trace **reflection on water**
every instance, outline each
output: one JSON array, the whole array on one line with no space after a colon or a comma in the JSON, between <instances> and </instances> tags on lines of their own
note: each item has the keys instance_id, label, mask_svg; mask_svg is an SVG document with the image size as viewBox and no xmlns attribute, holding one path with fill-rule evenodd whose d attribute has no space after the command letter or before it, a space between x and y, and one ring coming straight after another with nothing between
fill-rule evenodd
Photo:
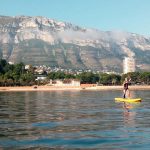
<instances>
[{"instance_id":1,"label":"reflection on water","mask_svg":"<svg viewBox=\"0 0 150 150\"><path fill-rule=\"evenodd\" d=\"M124 121L125 125L131 127L135 127L136 123L135 121L136 117L136 113L135 106L137 104L131 103L125 103L124 101L123 105L124 111Z\"/></svg>"},{"instance_id":2,"label":"reflection on water","mask_svg":"<svg viewBox=\"0 0 150 150\"><path fill-rule=\"evenodd\" d=\"M135 97L142 97L144 100L139 104L133 104L115 103L114 98L123 93L120 91L55 91L50 92L0 92L0 149L35 149L40 148L47 149L51 148L52 149L121 149L125 150L130 149L148 149L150 141L150 131L149 127L150 121L150 104L149 106L150 95L149 91L135 91L134 93Z\"/></svg>"}]
</instances>

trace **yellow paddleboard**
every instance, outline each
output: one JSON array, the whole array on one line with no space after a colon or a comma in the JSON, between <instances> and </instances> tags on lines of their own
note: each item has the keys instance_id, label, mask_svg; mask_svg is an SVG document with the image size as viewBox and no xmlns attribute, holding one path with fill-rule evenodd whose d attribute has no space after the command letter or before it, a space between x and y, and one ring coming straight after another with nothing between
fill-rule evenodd
<instances>
[{"instance_id":1,"label":"yellow paddleboard","mask_svg":"<svg viewBox=\"0 0 150 150\"><path fill-rule=\"evenodd\" d=\"M115 101L122 102L127 102L132 103L137 102L141 102L142 99L140 98L115 98Z\"/></svg>"}]
</instances>

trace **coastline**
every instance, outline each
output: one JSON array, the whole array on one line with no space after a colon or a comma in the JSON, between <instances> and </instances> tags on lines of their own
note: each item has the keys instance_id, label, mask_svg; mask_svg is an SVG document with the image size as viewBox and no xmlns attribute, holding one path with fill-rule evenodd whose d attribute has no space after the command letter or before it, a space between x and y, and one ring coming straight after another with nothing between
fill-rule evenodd
<instances>
[{"instance_id":1,"label":"coastline","mask_svg":"<svg viewBox=\"0 0 150 150\"><path fill-rule=\"evenodd\" d=\"M67 91L72 90L121 90L124 88L121 86L81 86L83 85L79 86L49 86L45 85L47 86L35 86L37 87L32 86L28 86L12 87L0 87L0 92L9 92L13 91L17 92L22 91L52 91L67 90ZM130 86L129 89L132 90L150 90L150 85L137 85L133 86Z\"/></svg>"}]
</instances>

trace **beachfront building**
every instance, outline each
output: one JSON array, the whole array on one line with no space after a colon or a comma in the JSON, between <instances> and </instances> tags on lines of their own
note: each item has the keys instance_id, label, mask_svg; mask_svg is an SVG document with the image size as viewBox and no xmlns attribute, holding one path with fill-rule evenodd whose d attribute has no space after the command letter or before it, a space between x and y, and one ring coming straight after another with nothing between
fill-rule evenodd
<instances>
[{"instance_id":1,"label":"beachfront building","mask_svg":"<svg viewBox=\"0 0 150 150\"><path fill-rule=\"evenodd\" d=\"M55 81L50 80L50 84L49 85L57 86L64 87L65 86L78 87L80 86L80 80L70 79L65 79L63 80L53 80Z\"/></svg>"},{"instance_id":2,"label":"beachfront building","mask_svg":"<svg viewBox=\"0 0 150 150\"><path fill-rule=\"evenodd\" d=\"M125 74L129 72L135 72L135 59L132 57L125 57L123 61L123 73Z\"/></svg>"},{"instance_id":3,"label":"beachfront building","mask_svg":"<svg viewBox=\"0 0 150 150\"><path fill-rule=\"evenodd\" d=\"M45 75L35 75L36 79L34 80L38 81L41 80L46 80L47 78L47 76Z\"/></svg>"}]
</instances>

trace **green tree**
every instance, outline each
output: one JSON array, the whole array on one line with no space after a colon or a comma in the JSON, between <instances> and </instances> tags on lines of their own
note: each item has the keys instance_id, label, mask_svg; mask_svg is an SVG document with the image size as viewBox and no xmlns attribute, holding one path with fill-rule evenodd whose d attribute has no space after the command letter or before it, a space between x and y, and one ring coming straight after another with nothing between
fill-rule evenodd
<instances>
[{"instance_id":1,"label":"green tree","mask_svg":"<svg viewBox=\"0 0 150 150\"><path fill-rule=\"evenodd\" d=\"M99 81L99 75L98 74L94 74L91 72L84 72L82 73L78 75L77 74L77 79L80 79L81 83L95 83Z\"/></svg>"},{"instance_id":2,"label":"green tree","mask_svg":"<svg viewBox=\"0 0 150 150\"><path fill-rule=\"evenodd\" d=\"M100 81L98 81L102 84L107 85L114 85L122 83L121 82L121 76L120 75L112 74L111 74L104 73L100 74Z\"/></svg>"},{"instance_id":3,"label":"green tree","mask_svg":"<svg viewBox=\"0 0 150 150\"><path fill-rule=\"evenodd\" d=\"M150 84L150 72L143 72L140 74L140 78L141 82L143 82L145 84Z\"/></svg>"},{"instance_id":4,"label":"green tree","mask_svg":"<svg viewBox=\"0 0 150 150\"><path fill-rule=\"evenodd\" d=\"M19 64L14 65L14 70L13 71L16 75L20 75L23 74L24 70L25 67L23 63L19 63Z\"/></svg>"},{"instance_id":5,"label":"green tree","mask_svg":"<svg viewBox=\"0 0 150 150\"><path fill-rule=\"evenodd\" d=\"M76 78L75 75L71 74L67 74L69 73L65 74L65 79L75 79Z\"/></svg>"},{"instance_id":6,"label":"green tree","mask_svg":"<svg viewBox=\"0 0 150 150\"><path fill-rule=\"evenodd\" d=\"M64 79L66 75L65 74L64 72L59 71L57 72L51 72L49 73L47 78L50 79L54 80L57 79Z\"/></svg>"},{"instance_id":7,"label":"green tree","mask_svg":"<svg viewBox=\"0 0 150 150\"><path fill-rule=\"evenodd\" d=\"M21 82L21 84L23 84L23 85L32 85L33 83L35 83L35 76L31 73L22 74L20 78L20 82ZM32 83L32 84L31 84Z\"/></svg>"},{"instance_id":8,"label":"green tree","mask_svg":"<svg viewBox=\"0 0 150 150\"><path fill-rule=\"evenodd\" d=\"M7 64L6 60L2 59L0 61L0 74L4 74L5 73L4 69Z\"/></svg>"}]
</instances>

